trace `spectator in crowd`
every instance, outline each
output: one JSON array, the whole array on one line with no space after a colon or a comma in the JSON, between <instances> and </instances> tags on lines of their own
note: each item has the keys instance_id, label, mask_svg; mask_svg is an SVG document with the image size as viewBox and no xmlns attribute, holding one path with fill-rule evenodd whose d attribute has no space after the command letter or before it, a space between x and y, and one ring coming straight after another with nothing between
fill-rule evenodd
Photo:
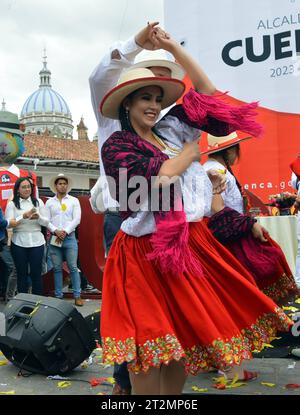
<instances>
[{"instance_id":1,"label":"spectator in crowd","mask_svg":"<svg viewBox=\"0 0 300 415\"><path fill-rule=\"evenodd\" d=\"M41 226L47 226L49 222L47 218L43 201L34 197L36 193L32 182L26 177L21 177L15 182L13 200L8 202L6 210L6 218L9 222L16 217L17 224L13 229L13 233L11 247L12 256L16 267L17 275L17 289L19 293L28 293L28 266L30 269L30 276L32 283L32 294L43 295L42 280L42 263L44 251L45 239L41 231Z\"/></svg>"},{"instance_id":2,"label":"spectator in crowd","mask_svg":"<svg viewBox=\"0 0 300 415\"><path fill-rule=\"evenodd\" d=\"M53 264L55 288L55 296L58 298L63 298L63 280L62 269L64 257L69 269L72 282L74 299L76 306L83 306L84 302L81 298L81 294L80 277L77 266L78 252L78 245L75 234L75 228L79 225L81 218L81 208L78 199L69 195L72 185L71 178L61 173L51 179L50 188L55 195L54 197L48 199L46 203L46 210L49 221L49 229L52 234L49 244L49 254Z\"/></svg>"}]
</instances>

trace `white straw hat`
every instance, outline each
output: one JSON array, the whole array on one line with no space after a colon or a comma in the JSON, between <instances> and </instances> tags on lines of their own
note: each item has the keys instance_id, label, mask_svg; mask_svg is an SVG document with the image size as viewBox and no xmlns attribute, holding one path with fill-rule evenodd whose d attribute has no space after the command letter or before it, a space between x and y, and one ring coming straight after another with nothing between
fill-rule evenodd
<instances>
[{"instance_id":1,"label":"white straw hat","mask_svg":"<svg viewBox=\"0 0 300 415\"><path fill-rule=\"evenodd\" d=\"M49 183L49 187L54 194L58 193L57 192L57 190L55 186L55 182L60 179L64 179L67 181L68 185L67 189L67 193L69 193L72 188L73 182L71 178L63 173L60 173L55 176L51 178Z\"/></svg>"},{"instance_id":2,"label":"white straw hat","mask_svg":"<svg viewBox=\"0 0 300 415\"><path fill-rule=\"evenodd\" d=\"M232 132L232 133L226 136L217 137L210 134L207 135L207 147L203 152L202 150L202 154L210 154L218 152L225 149L229 148L246 140L253 138L252 136L239 137L237 133L236 132Z\"/></svg>"},{"instance_id":3,"label":"white straw hat","mask_svg":"<svg viewBox=\"0 0 300 415\"><path fill-rule=\"evenodd\" d=\"M178 64L172 60L172 55L166 53L166 51L161 49L153 51L144 50L136 56L135 62L132 68L144 68L159 67L163 67L167 68L171 70L171 77L176 79L183 80L185 74L185 70Z\"/></svg>"},{"instance_id":4,"label":"white straw hat","mask_svg":"<svg viewBox=\"0 0 300 415\"><path fill-rule=\"evenodd\" d=\"M122 102L129 94L141 88L148 86L156 86L161 87L164 93L161 104L162 109L167 108L178 100L184 92L185 88L185 84L178 79L160 77L156 77L149 69L143 68L134 68L123 73L120 78L116 86L106 94L100 105L100 112L106 117L114 119L119 119L119 109Z\"/></svg>"}]
</instances>

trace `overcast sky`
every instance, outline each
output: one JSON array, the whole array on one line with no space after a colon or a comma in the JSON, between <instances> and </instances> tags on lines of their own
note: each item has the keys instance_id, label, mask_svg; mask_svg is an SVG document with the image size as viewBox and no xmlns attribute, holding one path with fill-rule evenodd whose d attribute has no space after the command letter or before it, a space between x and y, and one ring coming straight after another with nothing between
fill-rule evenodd
<instances>
[{"instance_id":1,"label":"overcast sky","mask_svg":"<svg viewBox=\"0 0 300 415\"><path fill-rule=\"evenodd\" d=\"M138 32L148 21L157 20L163 24L163 0L29 0L0 0L0 100L5 99L7 110L20 114L22 107L26 100L39 86L39 72L42 68L43 47L47 48L48 66L52 73L51 80L52 88L62 95L71 110L75 132L81 116L83 116L91 137L96 133L97 127L90 101L88 78L90 74L112 43L118 40L125 40L132 35ZM77 131L73 136L77 138Z\"/></svg>"}]
</instances>

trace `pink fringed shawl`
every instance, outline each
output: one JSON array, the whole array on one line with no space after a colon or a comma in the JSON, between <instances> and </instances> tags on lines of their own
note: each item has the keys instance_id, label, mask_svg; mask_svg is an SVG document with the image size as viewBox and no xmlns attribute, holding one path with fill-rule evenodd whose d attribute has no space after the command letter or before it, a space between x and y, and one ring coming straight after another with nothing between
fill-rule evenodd
<instances>
[{"instance_id":1,"label":"pink fringed shawl","mask_svg":"<svg viewBox=\"0 0 300 415\"><path fill-rule=\"evenodd\" d=\"M114 179L116 183L116 199L120 204L120 213L124 221L133 213L129 208L128 204L124 205L121 192L126 191L127 197L126 202L135 190L128 186L129 180L135 176L144 176L148 182L149 192L151 188L151 176L158 176L161 165L169 158L156 147L134 134L127 131L113 133L103 146L101 154L106 174ZM193 256L188 246L189 230L182 202L181 195L174 194L174 189L170 188L171 209L167 212L160 210L154 213L156 229L151 238L153 251L148 255L148 259L156 261L164 273L171 273L178 275L188 269L198 276L202 275L201 265ZM183 104L172 108L166 116L170 115L178 117L181 121L217 136L227 135L237 129L245 131L253 136L260 134L262 128L252 119L257 104L250 104L235 108L216 98L198 93L191 89L184 98ZM158 192L160 209L162 205L161 192ZM149 198L150 194L141 195L141 199ZM120 169L127 172L119 174Z\"/></svg>"}]
</instances>

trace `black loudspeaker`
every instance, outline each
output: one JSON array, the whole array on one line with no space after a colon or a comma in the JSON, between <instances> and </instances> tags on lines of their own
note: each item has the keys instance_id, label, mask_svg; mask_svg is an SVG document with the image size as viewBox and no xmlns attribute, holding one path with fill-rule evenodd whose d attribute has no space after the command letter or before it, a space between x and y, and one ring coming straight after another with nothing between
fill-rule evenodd
<instances>
[{"instance_id":1,"label":"black loudspeaker","mask_svg":"<svg viewBox=\"0 0 300 415\"><path fill-rule=\"evenodd\" d=\"M3 311L6 319L6 336L0 336L0 349L6 358L19 368L35 373L50 375L64 374L76 367L89 356L96 346L93 334L83 316L68 302L53 298L27 294L19 294L10 300Z\"/></svg>"}]
</instances>

